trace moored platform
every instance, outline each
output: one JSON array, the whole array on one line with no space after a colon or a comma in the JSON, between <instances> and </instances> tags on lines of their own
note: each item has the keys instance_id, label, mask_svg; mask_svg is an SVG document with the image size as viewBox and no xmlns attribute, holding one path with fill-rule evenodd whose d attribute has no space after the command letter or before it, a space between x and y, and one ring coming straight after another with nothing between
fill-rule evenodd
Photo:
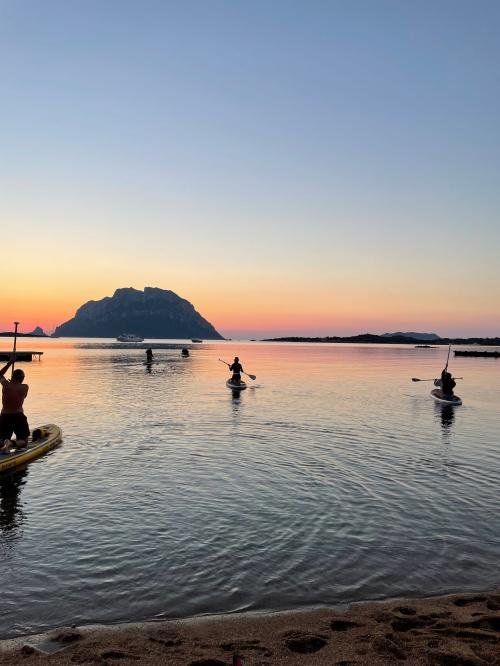
<instances>
[{"instance_id":1,"label":"moored platform","mask_svg":"<svg viewBox=\"0 0 500 666\"><path fill-rule=\"evenodd\" d=\"M500 351L478 351L458 350L454 351L455 356L470 357L485 357L500 358Z\"/></svg>"},{"instance_id":2,"label":"moored platform","mask_svg":"<svg viewBox=\"0 0 500 666\"><path fill-rule=\"evenodd\" d=\"M37 357L37 360L41 360L41 356L45 352L39 351L16 351L15 356L15 362L31 362L33 359L33 357ZM0 351L0 361L7 361L11 358L12 352L10 351Z\"/></svg>"}]
</instances>

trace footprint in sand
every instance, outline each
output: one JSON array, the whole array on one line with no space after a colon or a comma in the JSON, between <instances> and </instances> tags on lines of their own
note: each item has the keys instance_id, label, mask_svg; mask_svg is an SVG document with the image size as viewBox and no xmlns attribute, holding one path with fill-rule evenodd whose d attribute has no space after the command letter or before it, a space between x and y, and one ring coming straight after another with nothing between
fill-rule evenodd
<instances>
[{"instance_id":1,"label":"footprint in sand","mask_svg":"<svg viewBox=\"0 0 500 666\"><path fill-rule=\"evenodd\" d=\"M237 641L239 642L221 644L220 646L222 650L230 652L237 653L243 651L255 651L259 652L263 654L263 656L268 657L272 655L272 651L265 647L259 644L261 642L258 640L251 640L247 641Z\"/></svg>"},{"instance_id":2,"label":"footprint in sand","mask_svg":"<svg viewBox=\"0 0 500 666\"><path fill-rule=\"evenodd\" d=\"M154 637L149 637L149 640L156 643L160 644L166 648L169 648L178 646L182 644L182 640L167 640Z\"/></svg>"},{"instance_id":3,"label":"footprint in sand","mask_svg":"<svg viewBox=\"0 0 500 666\"><path fill-rule=\"evenodd\" d=\"M122 650L111 649L101 653L101 657L105 659L119 659L136 660L140 660L141 657L133 654L121 651Z\"/></svg>"},{"instance_id":4,"label":"footprint in sand","mask_svg":"<svg viewBox=\"0 0 500 666\"><path fill-rule=\"evenodd\" d=\"M407 616L412 616L416 615L417 611L413 608L404 606L402 607L398 607L394 609L394 611Z\"/></svg>"},{"instance_id":5,"label":"footprint in sand","mask_svg":"<svg viewBox=\"0 0 500 666\"><path fill-rule=\"evenodd\" d=\"M326 637L312 634L308 634L300 632L290 632L285 635L285 644L290 651L301 654L314 653L323 648L327 643Z\"/></svg>"},{"instance_id":6,"label":"footprint in sand","mask_svg":"<svg viewBox=\"0 0 500 666\"><path fill-rule=\"evenodd\" d=\"M466 624L465 626L494 632L500 632L500 616L487 616L480 619Z\"/></svg>"},{"instance_id":7,"label":"footprint in sand","mask_svg":"<svg viewBox=\"0 0 500 666\"><path fill-rule=\"evenodd\" d=\"M420 616L404 617L396 617L392 620L391 625L392 629L397 632L406 632L415 629L417 629L435 624L437 620L425 615Z\"/></svg>"},{"instance_id":8,"label":"footprint in sand","mask_svg":"<svg viewBox=\"0 0 500 666\"><path fill-rule=\"evenodd\" d=\"M476 595L472 596L466 597L461 597L453 601L454 605L459 606L457 607L462 607L473 604L487 601L487 597L483 595Z\"/></svg>"},{"instance_id":9,"label":"footprint in sand","mask_svg":"<svg viewBox=\"0 0 500 666\"><path fill-rule=\"evenodd\" d=\"M489 610L491 610L495 611L500 610L500 596L490 596L487 601L486 606Z\"/></svg>"},{"instance_id":10,"label":"footprint in sand","mask_svg":"<svg viewBox=\"0 0 500 666\"><path fill-rule=\"evenodd\" d=\"M357 623L352 621L344 620L332 620L330 626L333 631L346 631L361 626Z\"/></svg>"}]
</instances>

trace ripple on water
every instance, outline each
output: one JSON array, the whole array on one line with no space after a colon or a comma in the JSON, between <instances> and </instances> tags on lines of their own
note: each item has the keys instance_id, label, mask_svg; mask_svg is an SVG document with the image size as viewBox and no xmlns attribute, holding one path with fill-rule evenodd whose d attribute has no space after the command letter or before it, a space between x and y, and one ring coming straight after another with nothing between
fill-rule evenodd
<instances>
[{"instance_id":1,"label":"ripple on water","mask_svg":"<svg viewBox=\"0 0 500 666\"><path fill-rule=\"evenodd\" d=\"M388 597L449 592L498 584L494 574L500 553L500 520L497 509L500 449L498 445L500 380L490 366L468 358L467 371L457 363L455 373L470 377L459 389L465 405L457 410L443 410L429 398L428 387L411 384L410 377L436 374L436 355L424 357L411 348L290 345L203 345L185 362L174 347L157 348L153 367L143 365L143 350L121 349L100 343L88 349L53 340L42 363L30 366L29 412L31 423L56 422L64 426L63 446L0 484L1 635L13 635L71 622L105 622L253 609L277 609ZM238 353L260 382L235 399L224 385L226 376L217 357ZM487 401L481 401L484 384L490 387Z\"/></svg>"}]
</instances>

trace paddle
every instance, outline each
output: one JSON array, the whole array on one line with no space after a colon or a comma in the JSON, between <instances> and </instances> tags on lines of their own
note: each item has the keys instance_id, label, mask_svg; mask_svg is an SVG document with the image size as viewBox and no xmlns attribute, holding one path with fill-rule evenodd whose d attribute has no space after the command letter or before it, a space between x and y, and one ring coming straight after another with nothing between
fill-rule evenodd
<instances>
[{"instance_id":1,"label":"paddle","mask_svg":"<svg viewBox=\"0 0 500 666\"><path fill-rule=\"evenodd\" d=\"M447 371L449 360L450 353L451 349L451 344L450 342L449 346L447 358L447 359L445 367L446 372Z\"/></svg>"},{"instance_id":2,"label":"paddle","mask_svg":"<svg viewBox=\"0 0 500 666\"><path fill-rule=\"evenodd\" d=\"M243 371L243 374L247 375L250 379L254 380L256 379L256 375L250 374ZM230 367L230 364L223 360L219 358L218 360L223 363Z\"/></svg>"},{"instance_id":3,"label":"paddle","mask_svg":"<svg viewBox=\"0 0 500 666\"><path fill-rule=\"evenodd\" d=\"M413 382L426 381L436 381L437 378L431 379L422 379L413 377L412 380ZM445 371L447 371L449 360L450 353L451 349L451 344L450 342L449 346L446 364L445 367ZM463 377L456 377L453 379L463 379Z\"/></svg>"},{"instance_id":4,"label":"paddle","mask_svg":"<svg viewBox=\"0 0 500 666\"><path fill-rule=\"evenodd\" d=\"M412 380L413 382L428 381L434 381L439 378L427 379L422 379L413 377ZM463 377L456 377L453 379L463 379Z\"/></svg>"},{"instance_id":5,"label":"paddle","mask_svg":"<svg viewBox=\"0 0 500 666\"><path fill-rule=\"evenodd\" d=\"M15 328L14 336L13 351L13 362L11 368L11 380L14 370L16 354L16 351L17 333L19 322L15 321L17 322L14 322Z\"/></svg>"}]
</instances>

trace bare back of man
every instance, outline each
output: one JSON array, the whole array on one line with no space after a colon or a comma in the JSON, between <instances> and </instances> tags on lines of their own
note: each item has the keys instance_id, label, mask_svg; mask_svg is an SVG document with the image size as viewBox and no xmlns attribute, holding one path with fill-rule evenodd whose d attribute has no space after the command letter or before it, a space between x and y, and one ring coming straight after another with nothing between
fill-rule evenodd
<instances>
[{"instance_id":1,"label":"bare back of man","mask_svg":"<svg viewBox=\"0 0 500 666\"><path fill-rule=\"evenodd\" d=\"M14 371L11 381L5 379L5 374L8 369L13 363L13 358L5 367L0 370L0 382L2 385L2 409L0 415L0 453L8 453L13 446L17 448L24 448L27 444L30 432L28 422L23 410L23 405L29 389L28 385L24 383L24 372L19 369ZM14 433L17 439L14 442L10 439Z\"/></svg>"}]
</instances>

